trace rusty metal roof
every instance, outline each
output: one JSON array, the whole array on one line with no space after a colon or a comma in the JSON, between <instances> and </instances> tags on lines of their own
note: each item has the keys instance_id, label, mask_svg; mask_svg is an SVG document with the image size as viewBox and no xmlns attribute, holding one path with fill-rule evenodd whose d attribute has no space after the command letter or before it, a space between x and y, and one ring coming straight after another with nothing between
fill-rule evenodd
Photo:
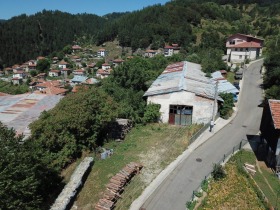
<instances>
[{"instance_id":1,"label":"rusty metal roof","mask_svg":"<svg viewBox=\"0 0 280 210\"><path fill-rule=\"evenodd\" d=\"M201 65L185 61L184 62L180 62L172 64L166 67L162 74L155 80L149 89L145 92L144 96L148 96L166 94L174 92L186 91L191 92L203 97L214 99L215 95L215 85L209 78L205 77L205 73L201 71ZM217 100L222 100L219 96Z\"/></svg>"}]
</instances>

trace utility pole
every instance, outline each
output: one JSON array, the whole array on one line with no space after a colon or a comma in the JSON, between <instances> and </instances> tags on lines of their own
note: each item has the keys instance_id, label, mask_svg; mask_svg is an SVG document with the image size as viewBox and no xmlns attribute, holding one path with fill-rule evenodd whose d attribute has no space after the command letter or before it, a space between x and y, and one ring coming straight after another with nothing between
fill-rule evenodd
<instances>
[{"instance_id":1,"label":"utility pole","mask_svg":"<svg viewBox=\"0 0 280 210\"><path fill-rule=\"evenodd\" d=\"M218 82L219 82L217 79L215 89L214 103L213 108L212 121L214 121L215 115L216 106L218 94Z\"/></svg>"}]
</instances>

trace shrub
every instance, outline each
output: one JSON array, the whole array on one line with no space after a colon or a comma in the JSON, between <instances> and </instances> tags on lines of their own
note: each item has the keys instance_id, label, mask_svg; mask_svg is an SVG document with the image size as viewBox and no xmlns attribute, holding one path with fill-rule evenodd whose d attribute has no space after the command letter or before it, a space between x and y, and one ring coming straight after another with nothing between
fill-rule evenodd
<instances>
[{"instance_id":1,"label":"shrub","mask_svg":"<svg viewBox=\"0 0 280 210\"><path fill-rule=\"evenodd\" d=\"M186 204L187 209L189 210L193 210L194 209L197 202L198 201L188 201Z\"/></svg>"},{"instance_id":2,"label":"shrub","mask_svg":"<svg viewBox=\"0 0 280 210\"><path fill-rule=\"evenodd\" d=\"M212 174L212 176L214 180L218 180L222 179L226 177L226 174L222 166L223 165L218 164L214 164Z\"/></svg>"},{"instance_id":3,"label":"shrub","mask_svg":"<svg viewBox=\"0 0 280 210\"><path fill-rule=\"evenodd\" d=\"M220 96L224 101L222 107L221 105L219 112L220 110L220 116L225 119L228 119L231 115L233 112L234 102L233 95L230 93L221 93Z\"/></svg>"},{"instance_id":4,"label":"shrub","mask_svg":"<svg viewBox=\"0 0 280 210\"><path fill-rule=\"evenodd\" d=\"M202 181L201 185L201 189L205 192L207 192L208 188L208 180L206 179Z\"/></svg>"}]
</instances>

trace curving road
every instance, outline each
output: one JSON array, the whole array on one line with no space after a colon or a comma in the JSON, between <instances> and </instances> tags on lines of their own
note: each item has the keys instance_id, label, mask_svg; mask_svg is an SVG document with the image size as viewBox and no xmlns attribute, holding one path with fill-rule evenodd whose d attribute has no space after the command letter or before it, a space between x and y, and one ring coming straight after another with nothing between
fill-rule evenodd
<instances>
[{"instance_id":1,"label":"curving road","mask_svg":"<svg viewBox=\"0 0 280 210\"><path fill-rule=\"evenodd\" d=\"M185 160L175 169L143 204L142 209L149 210L186 210L185 203L191 199L193 190L194 190L198 187L205 176L211 172L214 163L216 163L220 161L224 154L228 153L236 145L243 139L247 139L247 135L254 135L258 133L262 112L262 108L258 107L262 99L262 90L258 87L262 83L260 71L263 61L261 60L253 63L248 67L243 76L242 92L239 99L239 103L238 112L235 118L227 125L219 131L198 148L192 152L190 156ZM196 161L197 157L203 160L200 162Z\"/></svg>"}]
</instances>

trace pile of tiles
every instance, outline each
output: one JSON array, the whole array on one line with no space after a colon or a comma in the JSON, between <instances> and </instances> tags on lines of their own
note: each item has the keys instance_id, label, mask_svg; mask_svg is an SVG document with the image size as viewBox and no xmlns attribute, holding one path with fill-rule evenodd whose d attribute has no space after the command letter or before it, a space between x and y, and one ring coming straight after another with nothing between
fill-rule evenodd
<instances>
[{"instance_id":1,"label":"pile of tiles","mask_svg":"<svg viewBox=\"0 0 280 210\"><path fill-rule=\"evenodd\" d=\"M95 207L95 210L113 210L117 201L121 196L121 194L124 190L125 185L132 179L132 177L139 173L140 171L143 167L141 164L133 162L132 162L128 164L114 176L110 179L110 183L106 185L106 189L103 196L98 202Z\"/></svg>"}]
</instances>

